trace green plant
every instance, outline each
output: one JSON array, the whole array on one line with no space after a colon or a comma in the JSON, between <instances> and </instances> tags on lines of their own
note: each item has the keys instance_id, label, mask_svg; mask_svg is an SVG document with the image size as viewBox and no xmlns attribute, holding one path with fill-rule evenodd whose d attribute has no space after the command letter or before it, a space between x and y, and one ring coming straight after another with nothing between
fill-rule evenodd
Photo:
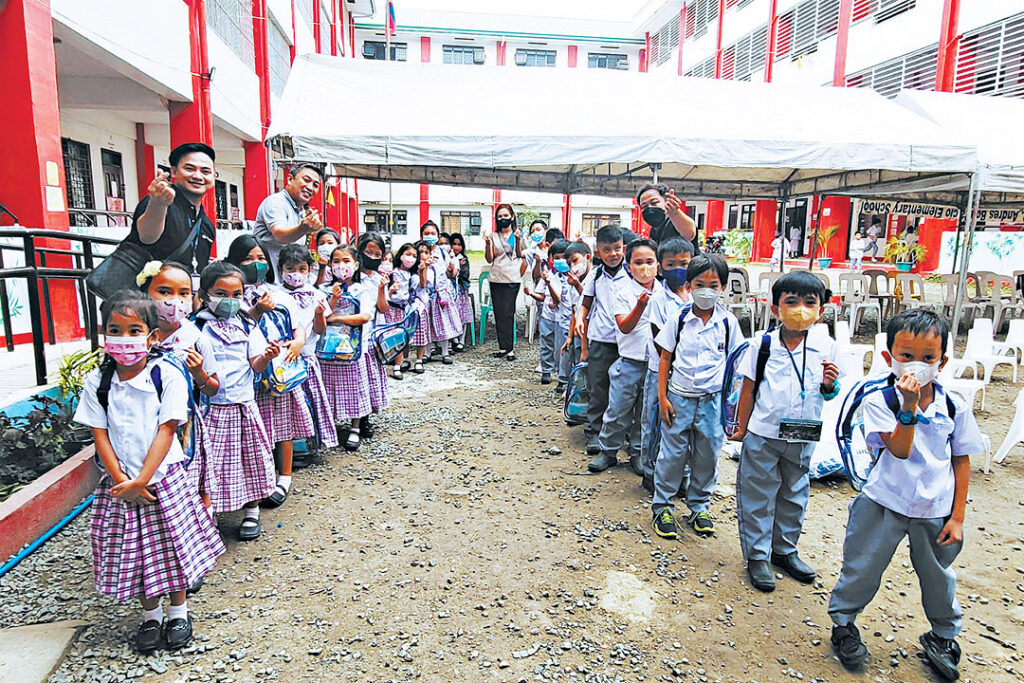
<instances>
[{"instance_id":1,"label":"green plant","mask_svg":"<svg viewBox=\"0 0 1024 683\"><path fill-rule=\"evenodd\" d=\"M838 224L832 224L827 226L820 226L815 234L815 252L818 258L827 258L826 248L830 241L834 238L838 231Z\"/></svg>"},{"instance_id":2,"label":"green plant","mask_svg":"<svg viewBox=\"0 0 1024 683\"><path fill-rule=\"evenodd\" d=\"M77 403L86 375L98 367L103 357L103 352L100 348L94 351L77 351L62 356L55 372L54 379L62 396L71 411Z\"/></svg>"},{"instance_id":3,"label":"green plant","mask_svg":"<svg viewBox=\"0 0 1024 683\"><path fill-rule=\"evenodd\" d=\"M724 241L724 245L727 255L737 259L744 263L748 262L751 254L752 249L753 233L749 231L734 230L730 230L725 233Z\"/></svg>"},{"instance_id":4,"label":"green plant","mask_svg":"<svg viewBox=\"0 0 1024 683\"><path fill-rule=\"evenodd\" d=\"M885 249L884 258L893 263L910 263L922 260L926 254L926 250L924 246L918 243L909 243L902 239L894 238L888 242Z\"/></svg>"},{"instance_id":5,"label":"green plant","mask_svg":"<svg viewBox=\"0 0 1024 683\"><path fill-rule=\"evenodd\" d=\"M543 219L539 211L532 207L524 205L516 209L517 226L524 231L524 237L532 222L538 219Z\"/></svg>"}]
</instances>

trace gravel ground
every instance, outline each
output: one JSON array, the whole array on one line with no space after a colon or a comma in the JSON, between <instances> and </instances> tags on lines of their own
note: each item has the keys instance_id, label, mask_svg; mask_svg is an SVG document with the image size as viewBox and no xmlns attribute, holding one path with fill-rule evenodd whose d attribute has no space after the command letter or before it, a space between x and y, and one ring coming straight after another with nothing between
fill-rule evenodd
<instances>
[{"instance_id":1,"label":"gravel ground","mask_svg":"<svg viewBox=\"0 0 1024 683\"><path fill-rule=\"evenodd\" d=\"M286 506L264 513L265 534L250 545L233 541L238 514L219 518L229 548L199 594L189 599L198 638L192 648L140 658L127 645L138 625L139 606L111 602L92 588L87 513L0 580L0 608L6 627L74 618L88 622L51 681L408 681L557 681L598 683L624 681L934 681L919 655L918 635L927 629L905 545L899 550L878 596L858 621L873 655L863 676L845 673L828 647L827 596L837 577L850 490L842 480L814 483L800 552L823 576L813 587L782 579L773 595L759 594L746 583L735 528L734 462L722 459L719 490L711 507L718 521L717 537L702 540L688 531L672 543L651 533L649 503L634 474L622 466L599 475L587 474L581 432L564 426L557 397L535 380L536 346L521 345L517 363L491 359L492 344L458 356L455 365L428 364L427 374L392 383L396 402L379 421L379 435L356 454L336 453L298 475ZM959 595L965 607L963 680L984 682L1024 680L1022 625L1024 621L1024 453L1018 447L987 476L974 469L965 549L958 559ZM997 446L1008 428L1016 388L1004 369L991 386L981 424Z\"/></svg>"}]
</instances>

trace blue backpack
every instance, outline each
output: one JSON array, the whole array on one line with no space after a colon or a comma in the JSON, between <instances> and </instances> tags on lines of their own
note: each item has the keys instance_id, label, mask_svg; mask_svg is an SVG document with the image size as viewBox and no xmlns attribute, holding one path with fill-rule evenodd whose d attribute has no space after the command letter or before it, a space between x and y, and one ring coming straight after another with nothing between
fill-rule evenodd
<instances>
[{"instance_id":1,"label":"blue backpack","mask_svg":"<svg viewBox=\"0 0 1024 683\"><path fill-rule=\"evenodd\" d=\"M360 359L362 351L362 325L328 324L326 329L317 342L316 355L320 360L339 362L350 362ZM340 300L353 310L349 314L360 314L359 300L345 292Z\"/></svg>"},{"instance_id":2,"label":"blue backpack","mask_svg":"<svg viewBox=\"0 0 1024 683\"><path fill-rule=\"evenodd\" d=\"M738 418L737 414L743 383L745 378L738 370L740 363L744 361L747 354L751 349L750 341L743 341L727 358L722 388L721 407L721 423L726 435L732 434L738 427ZM771 339L769 335L770 331L763 334L757 352L753 393L753 399L756 403L761 383L764 379L767 362L770 356L770 349Z\"/></svg>"},{"instance_id":3,"label":"blue backpack","mask_svg":"<svg viewBox=\"0 0 1024 683\"><path fill-rule=\"evenodd\" d=\"M418 310L410 306L402 321L376 326L369 337L369 342L379 362L383 365L391 365L407 348L419 324L420 316Z\"/></svg>"},{"instance_id":4,"label":"blue backpack","mask_svg":"<svg viewBox=\"0 0 1024 683\"><path fill-rule=\"evenodd\" d=\"M587 375L588 363L584 361L574 366L570 372L567 384L563 408L563 415L567 424L571 426L583 424L586 420L586 413L590 398L590 390Z\"/></svg>"},{"instance_id":5,"label":"blue backpack","mask_svg":"<svg viewBox=\"0 0 1024 683\"><path fill-rule=\"evenodd\" d=\"M305 363L301 358L293 362L286 362L282 356L278 356L270 361L266 370L260 377L260 385L273 395L283 395L301 386L309 378ZM279 342L291 342L294 338L293 329L289 311L283 307L277 307L272 310L264 313L258 321L258 325L268 341ZM271 334L271 325L274 329L274 334Z\"/></svg>"}]
</instances>

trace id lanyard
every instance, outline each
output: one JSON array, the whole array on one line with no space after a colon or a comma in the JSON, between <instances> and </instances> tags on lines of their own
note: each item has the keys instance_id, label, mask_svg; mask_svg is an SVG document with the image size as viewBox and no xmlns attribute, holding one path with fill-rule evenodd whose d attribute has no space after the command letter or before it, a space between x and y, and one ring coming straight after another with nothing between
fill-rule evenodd
<instances>
[{"instance_id":1,"label":"id lanyard","mask_svg":"<svg viewBox=\"0 0 1024 683\"><path fill-rule=\"evenodd\" d=\"M201 235L201 223L203 216L202 208L197 210L197 216L190 229L190 232L195 232L192 242L192 259L191 264L193 273L198 273L198 267L197 254L198 246Z\"/></svg>"},{"instance_id":2,"label":"id lanyard","mask_svg":"<svg viewBox=\"0 0 1024 683\"><path fill-rule=\"evenodd\" d=\"M803 346L802 371L798 370L796 365L794 356L786 343L782 339L780 333L780 342L786 350L795 373L800 383L800 395L802 402L805 398L805 386L806 370L807 348L807 340L806 335L803 341Z\"/></svg>"}]
</instances>

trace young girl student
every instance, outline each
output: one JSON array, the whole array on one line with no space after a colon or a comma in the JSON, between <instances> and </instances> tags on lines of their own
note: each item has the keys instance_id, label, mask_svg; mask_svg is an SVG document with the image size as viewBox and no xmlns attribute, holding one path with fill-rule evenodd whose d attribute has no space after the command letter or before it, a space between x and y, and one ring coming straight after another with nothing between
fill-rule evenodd
<instances>
[{"instance_id":1,"label":"young girl student","mask_svg":"<svg viewBox=\"0 0 1024 683\"><path fill-rule=\"evenodd\" d=\"M420 374L424 372L423 364L427 349L431 342L431 331L429 315L431 300L430 293L434 288L435 274L433 267L432 246L426 242L422 241L414 244L417 251L418 257L417 273L412 277L412 293L420 312L419 324L410 341L410 346L416 350L416 358L411 370L415 373Z\"/></svg>"},{"instance_id":2,"label":"young girl student","mask_svg":"<svg viewBox=\"0 0 1024 683\"><path fill-rule=\"evenodd\" d=\"M440 234L436 224L428 220L421 228L421 240L429 246L431 259L429 266L433 273L432 288L429 293L428 317L430 325L431 341L440 343L443 363L450 365L453 361L450 349L451 341L461 335L462 328L455 304L456 294L449 275L457 272L458 266L438 244Z\"/></svg>"},{"instance_id":3,"label":"young girl student","mask_svg":"<svg viewBox=\"0 0 1024 683\"><path fill-rule=\"evenodd\" d=\"M86 378L74 420L91 428L98 457L103 467L92 507L91 540L95 586L100 592L122 601L137 597L143 608L142 621L134 642L139 651L147 654L162 646L173 651L185 647L192 641L192 622L186 601L186 589L214 568L217 557L226 550L196 490L189 483L183 468L184 453L174 431L187 418L188 383L177 367L149 357L149 348L159 321L156 304L138 291L118 291L103 304L103 321L106 357L101 367ZM171 598L166 617L160 601L166 593Z\"/></svg>"},{"instance_id":4,"label":"young girl student","mask_svg":"<svg viewBox=\"0 0 1024 683\"><path fill-rule=\"evenodd\" d=\"M399 247L392 259L393 269L387 291L389 307L384 317L387 323L400 323L419 300L414 294L415 286L426 276L419 271L419 255L416 246L410 242ZM391 374L392 379L403 380L405 371L409 369L409 363L405 361L403 353L396 358ZM420 308L420 315L425 317L425 309Z\"/></svg>"},{"instance_id":5,"label":"young girl student","mask_svg":"<svg viewBox=\"0 0 1024 683\"><path fill-rule=\"evenodd\" d=\"M218 365L219 386L205 419L210 449L210 463L218 486L210 493L213 512L227 512L244 508L244 516L238 531L238 540L255 540L261 533L259 502L275 491L275 477L272 447L255 401L254 374L265 371L271 360L281 354L281 346L267 340L254 321L241 311L245 279L237 266L224 262L216 262L204 268L200 280L200 297L203 308L196 314L196 323L211 342Z\"/></svg>"},{"instance_id":6,"label":"young girl student","mask_svg":"<svg viewBox=\"0 0 1024 683\"><path fill-rule=\"evenodd\" d=\"M330 255L336 247L340 244L337 233L332 228L323 228L314 234L311 245L316 254L315 263L311 272L315 272L315 286L321 285L328 276L329 270Z\"/></svg>"},{"instance_id":7,"label":"young girl student","mask_svg":"<svg viewBox=\"0 0 1024 683\"><path fill-rule=\"evenodd\" d=\"M372 410L369 381L366 363L360 358L352 361L322 360L324 381L334 412L334 422L338 427L339 439L347 450L356 451L360 444L360 423ZM373 317L377 301L377 293L357 286L361 275L357 265L358 253L353 247L338 247L332 252L330 266L330 279L321 286L328 295L328 308L327 325L346 325L354 328L366 324ZM343 298L346 294L356 298L359 303L359 312L353 314L350 303ZM366 353L365 338L361 337L362 353ZM339 438L346 432L344 440Z\"/></svg>"},{"instance_id":8,"label":"young girl student","mask_svg":"<svg viewBox=\"0 0 1024 683\"><path fill-rule=\"evenodd\" d=\"M361 234L357 240L360 268L360 280L359 287L362 301L363 290L371 290L365 293L367 300L375 296L370 320L363 325L362 335L364 346L362 360L366 366L370 389L371 407L373 413L380 413L389 403L386 371L367 342L379 316L384 320L389 307L387 297L387 279L377 272L383 262L385 246L383 238L379 233L371 231ZM374 435L373 426L368 416L360 422L360 438L369 439Z\"/></svg>"},{"instance_id":9,"label":"young girl student","mask_svg":"<svg viewBox=\"0 0 1024 683\"><path fill-rule=\"evenodd\" d=\"M159 319L158 326L153 331L154 347L175 357L186 366L192 377L193 387L209 399L215 396L219 387L214 351L211 343L188 317L194 307L191 275L185 267L173 262L152 261L146 264L136 280L140 289L154 301ZM213 469L210 465L208 436L201 410L194 410L191 416L191 432L185 444L194 444L192 459L186 470L190 479L202 497L205 507L210 508L210 493L216 486Z\"/></svg>"},{"instance_id":10,"label":"young girl student","mask_svg":"<svg viewBox=\"0 0 1024 683\"><path fill-rule=\"evenodd\" d=\"M464 351L467 326L474 322L473 308L470 296L470 265L464 237L461 233L455 232L450 235L451 255L457 266L457 271L454 277L456 292L456 307L462 332L460 336L455 339L454 350L458 352Z\"/></svg>"}]
</instances>

